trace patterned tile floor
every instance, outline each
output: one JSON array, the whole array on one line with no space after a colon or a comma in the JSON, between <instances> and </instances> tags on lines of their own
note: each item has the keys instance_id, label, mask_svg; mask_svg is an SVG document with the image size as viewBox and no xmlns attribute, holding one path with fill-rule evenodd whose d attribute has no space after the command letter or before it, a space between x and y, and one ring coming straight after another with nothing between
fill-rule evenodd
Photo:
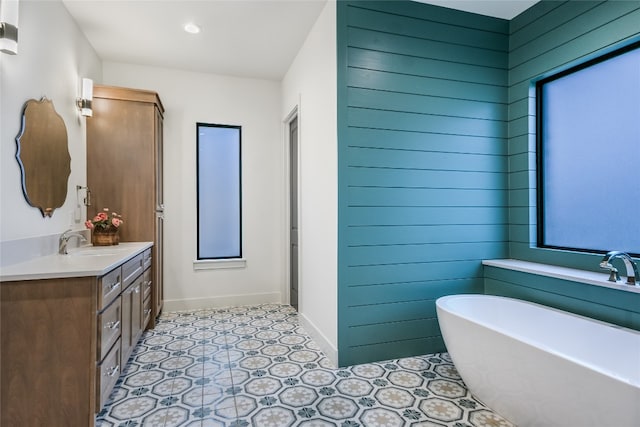
<instances>
[{"instance_id":1,"label":"patterned tile floor","mask_svg":"<svg viewBox=\"0 0 640 427\"><path fill-rule=\"evenodd\" d=\"M270 304L257 306L170 313L163 314L154 330L145 332L112 394L109 402L97 417L97 427L125 426L256 427L304 426L373 427L413 426L418 427L452 426L457 427L512 427L510 423L486 407L468 392L446 353L360 365L336 369L299 325L297 314L290 306Z\"/></svg>"}]
</instances>

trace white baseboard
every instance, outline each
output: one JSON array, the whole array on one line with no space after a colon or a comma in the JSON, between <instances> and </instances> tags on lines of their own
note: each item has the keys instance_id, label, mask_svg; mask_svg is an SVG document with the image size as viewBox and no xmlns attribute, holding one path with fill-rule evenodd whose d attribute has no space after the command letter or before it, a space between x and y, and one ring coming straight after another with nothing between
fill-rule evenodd
<instances>
[{"instance_id":1,"label":"white baseboard","mask_svg":"<svg viewBox=\"0 0 640 427\"><path fill-rule=\"evenodd\" d=\"M338 350L325 336L303 313L299 313L300 324L304 329L320 348L329 360L338 368Z\"/></svg>"},{"instance_id":2,"label":"white baseboard","mask_svg":"<svg viewBox=\"0 0 640 427\"><path fill-rule=\"evenodd\" d=\"M215 297L182 299L178 300L169 300L165 299L163 305L163 311L169 312L174 311L179 311L201 309L253 305L273 303L281 303L281 292L274 292L272 293L249 294L237 295L231 295Z\"/></svg>"}]
</instances>

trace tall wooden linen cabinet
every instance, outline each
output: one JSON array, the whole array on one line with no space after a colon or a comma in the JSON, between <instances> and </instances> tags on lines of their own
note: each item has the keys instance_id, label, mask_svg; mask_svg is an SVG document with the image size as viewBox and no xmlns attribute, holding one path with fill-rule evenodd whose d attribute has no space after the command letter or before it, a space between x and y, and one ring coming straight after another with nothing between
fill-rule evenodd
<instances>
[{"instance_id":1,"label":"tall wooden linen cabinet","mask_svg":"<svg viewBox=\"0 0 640 427\"><path fill-rule=\"evenodd\" d=\"M122 215L124 222L119 231L120 241L153 241L151 299L151 317L148 327L153 328L163 305L163 184L163 120L164 108L157 93L151 91L95 85L92 104L93 116L87 119L87 185L91 192L91 204L86 211L89 219L104 208Z\"/></svg>"}]
</instances>

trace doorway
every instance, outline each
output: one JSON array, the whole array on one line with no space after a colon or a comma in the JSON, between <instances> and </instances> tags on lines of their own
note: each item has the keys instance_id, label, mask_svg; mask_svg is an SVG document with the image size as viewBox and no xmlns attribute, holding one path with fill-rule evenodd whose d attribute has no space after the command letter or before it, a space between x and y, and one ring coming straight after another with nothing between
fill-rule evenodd
<instances>
[{"instance_id":1,"label":"doorway","mask_svg":"<svg viewBox=\"0 0 640 427\"><path fill-rule=\"evenodd\" d=\"M289 143L289 243L289 295L290 299L289 303L298 311L298 272L299 274L298 258L299 246L298 237L298 174L298 118L296 114L289 123L288 135Z\"/></svg>"}]
</instances>

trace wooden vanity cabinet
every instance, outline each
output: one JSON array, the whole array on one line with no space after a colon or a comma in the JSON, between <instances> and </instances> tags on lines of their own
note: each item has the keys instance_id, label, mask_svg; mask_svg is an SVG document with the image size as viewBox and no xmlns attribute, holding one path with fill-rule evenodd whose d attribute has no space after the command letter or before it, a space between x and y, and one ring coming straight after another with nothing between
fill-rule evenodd
<instances>
[{"instance_id":1,"label":"wooden vanity cabinet","mask_svg":"<svg viewBox=\"0 0 640 427\"><path fill-rule=\"evenodd\" d=\"M163 119L164 109L157 92L109 86L95 85L92 104L93 116L87 119L87 183L92 195L92 206L87 209L87 217L92 217L105 207L122 215L124 222L119 232L120 242L135 241L153 241L154 245L148 261L152 264L149 327L154 328L156 318L161 312L163 301L163 168Z\"/></svg>"},{"instance_id":2,"label":"wooden vanity cabinet","mask_svg":"<svg viewBox=\"0 0 640 427\"><path fill-rule=\"evenodd\" d=\"M95 414L103 407L150 318L150 311L151 289L144 290L146 281L151 281L152 270L150 260L153 249L149 248L100 277L64 278L2 282L0 288L1 359L0 378L0 426L35 426L95 426Z\"/></svg>"}]
</instances>

